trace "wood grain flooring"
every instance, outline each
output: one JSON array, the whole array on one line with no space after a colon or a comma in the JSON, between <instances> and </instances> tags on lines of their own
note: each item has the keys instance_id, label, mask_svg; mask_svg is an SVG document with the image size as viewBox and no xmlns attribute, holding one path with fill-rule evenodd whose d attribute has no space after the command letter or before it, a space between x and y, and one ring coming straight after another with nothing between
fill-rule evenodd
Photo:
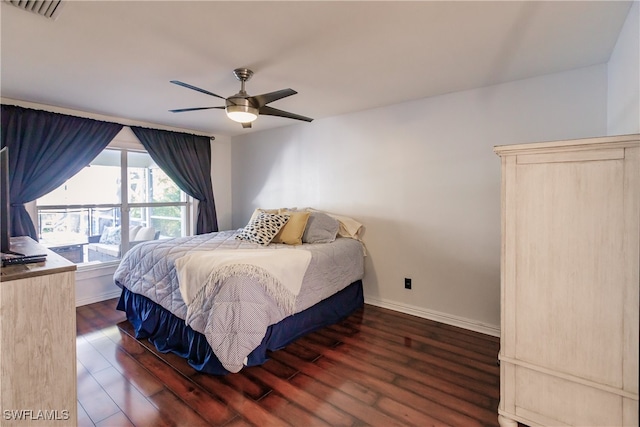
<instances>
[{"instance_id":1,"label":"wood grain flooring","mask_svg":"<svg viewBox=\"0 0 640 427\"><path fill-rule=\"evenodd\" d=\"M341 322L299 339L282 350L271 353L271 360L262 366L246 368L236 375L216 376L197 373L179 356L159 353L147 340L139 341L132 337L132 329L122 312L116 311L116 299L77 308L77 350L79 426L337 426L497 426L497 408L499 396L498 338L485 335L368 305Z\"/></svg>"}]
</instances>

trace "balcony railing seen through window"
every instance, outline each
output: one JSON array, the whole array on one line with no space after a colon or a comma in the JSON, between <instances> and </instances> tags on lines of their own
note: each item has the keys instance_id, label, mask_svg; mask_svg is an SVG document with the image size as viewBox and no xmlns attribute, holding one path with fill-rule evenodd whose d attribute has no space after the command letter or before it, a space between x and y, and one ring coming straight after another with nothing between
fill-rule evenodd
<instances>
[{"instance_id":1,"label":"balcony railing seen through window","mask_svg":"<svg viewBox=\"0 0 640 427\"><path fill-rule=\"evenodd\" d=\"M154 163L146 152L107 149L90 164L60 187L38 200L38 213L39 235L41 243L76 263L92 263L116 261L131 247L144 241L184 236L189 232L189 204L186 196L160 168Z\"/></svg>"}]
</instances>

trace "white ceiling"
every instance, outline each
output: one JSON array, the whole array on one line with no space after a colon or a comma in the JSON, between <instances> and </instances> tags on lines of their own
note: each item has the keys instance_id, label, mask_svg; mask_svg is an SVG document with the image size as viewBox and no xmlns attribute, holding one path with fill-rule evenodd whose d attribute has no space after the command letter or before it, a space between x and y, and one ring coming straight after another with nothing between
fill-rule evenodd
<instances>
[{"instance_id":1,"label":"white ceiling","mask_svg":"<svg viewBox=\"0 0 640 427\"><path fill-rule=\"evenodd\" d=\"M240 85L231 72L234 68L248 67L256 73L247 84L247 93L254 95L290 87L299 93L269 105L316 119L457 91L573 69L607 62L632 2L602 1L498 2L470 1L350 1L256 1L67 1L56 21L1 3L1 97L9 98L201 132L212 135L233 135L293 124L314 125L278 117L260 116L249 131L227 118L221 109L170 114L169 109L224 105L222 100L168 83L177 79L226 97L238 92Z\"/></svg>"}]
</instances>

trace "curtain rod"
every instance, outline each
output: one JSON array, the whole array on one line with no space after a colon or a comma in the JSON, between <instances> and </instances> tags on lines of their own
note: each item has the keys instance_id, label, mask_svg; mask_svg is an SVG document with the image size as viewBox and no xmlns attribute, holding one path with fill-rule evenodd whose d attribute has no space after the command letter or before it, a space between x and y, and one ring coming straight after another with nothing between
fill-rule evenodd
<instances>
[{"instance_id":1,"label":"curtain rod","mask_svg":"<svg viewBox=\"0 0 640 427\"><path fill-rule=\"evenodd\" d=\"M129 127L135 126L180 133L188 134L201 137L207 137L211 140L215 140L215 136L202 133L198 133L191 130L184 129L144 122L142 122L94 113L89 113L77 110L43 104L0 97L0 105L10 105L22 108L30 109L71 116L114 123Z\"/></svg>"}]
</instances>

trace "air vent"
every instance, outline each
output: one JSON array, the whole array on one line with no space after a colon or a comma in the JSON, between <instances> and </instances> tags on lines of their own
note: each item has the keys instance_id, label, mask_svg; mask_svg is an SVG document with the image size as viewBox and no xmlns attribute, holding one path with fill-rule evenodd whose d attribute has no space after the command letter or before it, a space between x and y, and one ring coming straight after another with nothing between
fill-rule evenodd
<instances>
[{"instance_id":1,"label":"air vent","mask_svg":"<svg viewBox=\"0 0 640 427\"><path fill-rule=\"evenodd\" d=\"M47 1L45 0L40 1L26 0L4 0L5 3L8 3L21 9L55 20L58 16L63 5L62 0Z\"/></svg>"}]
</instances>

